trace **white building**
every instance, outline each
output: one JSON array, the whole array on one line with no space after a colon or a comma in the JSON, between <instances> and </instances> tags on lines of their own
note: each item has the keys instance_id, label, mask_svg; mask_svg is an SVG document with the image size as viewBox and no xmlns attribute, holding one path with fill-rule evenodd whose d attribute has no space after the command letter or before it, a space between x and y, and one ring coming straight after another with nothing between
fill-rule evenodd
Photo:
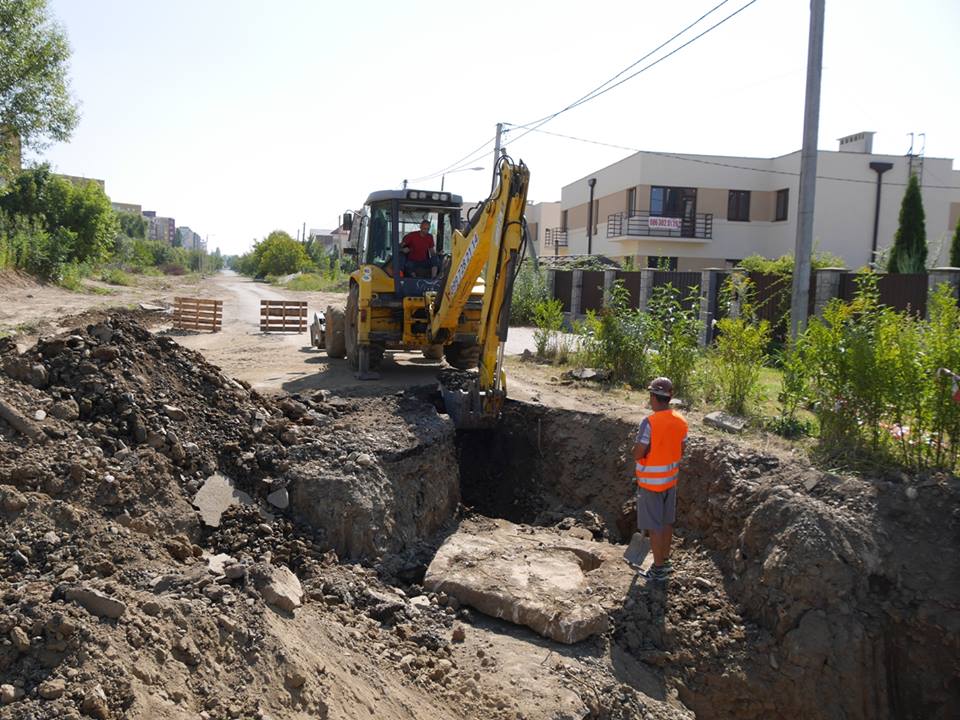
<instances>
[{"instance_id":1,"label":"white building","mask_svg":"<svg viewBox=\"0 0 960 720\"><path fill-rule=\"evenodd\" d=\"M773 258L793 253L796 239L800 151L774 158L756 158L679 154L642 151L565 186L561 196L561 217L547 239L564 237L569 254L587 254L588 237L589 179L595 178L591 253L616 257L633 257L640 268L665 263L681 271L728 266L753 253ZM879 169L888 167L881 176L876 246L881 253L892 245L904 191L911 171L920 177L931 266L946 264L951 236L960 215L960 171L954 171L952 159L871 154L873 133L860 133L841 139L840 150L818 152L814 234L815 250L830 252L843 258L854 269L868 264L872 258ZM549 244L544 253L554 254Z\"/></svg>"}]
</instances>

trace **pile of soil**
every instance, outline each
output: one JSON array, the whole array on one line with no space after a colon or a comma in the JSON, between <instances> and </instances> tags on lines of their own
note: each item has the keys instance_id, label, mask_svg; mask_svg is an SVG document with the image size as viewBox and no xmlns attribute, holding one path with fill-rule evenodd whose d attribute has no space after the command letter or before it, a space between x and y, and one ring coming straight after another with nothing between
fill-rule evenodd
<instances>
[{"instance_id":1,"label":"pile of soil","mask_svg":"<svg viewBox=\"0 0 960 720\"><path fill-rule=\"evenodd\" d=\"M341 566L338 559L400 551L449 520L457 504L456 480L439 480L424 458L453 450L441 440L453 432L430 403L402 393L388 398L346 400L325 394L269 400L228 377L168 337L153 335L131 319L120 315L43 340L21 355L11 341L0 343L0 516L0 598L0 718L137 717L321 717L376 678L342 683L349 691L326 688L344 668L315 659L297 660L302 643L286 636L304 615L335 616L332 628L361 627L354 637L330 639L329 655L336 658L342 647L367 647L382 634L382 665L407 660L408 674L445 678L455 613L428 598L415 604L359 566ZM259 502L255 506L230 508L216 528L205 527L191 501L205 479L217 470L227 474ZM278 489L288 490L292 502L285 511L262 500Z\"/></svg>"}]
</instances>

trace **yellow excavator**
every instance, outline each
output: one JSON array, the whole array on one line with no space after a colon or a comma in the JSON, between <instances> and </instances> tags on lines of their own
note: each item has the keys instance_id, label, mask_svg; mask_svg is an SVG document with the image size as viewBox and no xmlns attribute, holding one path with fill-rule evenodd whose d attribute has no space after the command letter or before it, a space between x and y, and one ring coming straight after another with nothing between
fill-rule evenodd
<instances>
[{"instance_id":1,"label":"yellow excavator","mask_svg":"<svg viewBox=\"0 0 960 720\"><path fill-rule=\"evenodd\" d=\"M350 242L344 252L358 256L358 269L351 274L346 308L329 306L325 317L314 321L313 338L333 359L346 357L361 379L374 379L385 350L420 351L431 360L444 358L456 370L467 371L478 367L478 373L441 372L441 388L446 410L459 429L488 427L497 421L506 392L503 358L513 286L522 258L527 236L524 215L529 179L528 167L505 156L498 159L493 190L488 198L472 210L466 222L461 224L462 198L446 192L405 189L373 192L360 212L344 215L344 227L350 229ZM435 261L414 267L405 257L403 239L427 221L435 239Z\"/></svg>"}]
</instances>

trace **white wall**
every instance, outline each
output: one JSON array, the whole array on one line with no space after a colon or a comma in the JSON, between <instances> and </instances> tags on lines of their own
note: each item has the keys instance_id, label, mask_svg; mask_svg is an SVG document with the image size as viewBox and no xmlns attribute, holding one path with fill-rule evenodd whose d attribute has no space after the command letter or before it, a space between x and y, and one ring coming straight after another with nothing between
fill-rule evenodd
<instances>
[{"instance_id":1,"label":"white wall","mask_svg":"<svg viewBox=\"0 0 960 720\"><path fill-rule=\"evenodd\" d=\"M593 253L615 256L643 254L704 258L741 258L756 252L769 258L793 253L797 228L800 151L771 159L640 152L564 186L561 193L561 209L568 209L589 202L588 178L596 177L595 199L639 185L665 185L702 188L738 189L770 192L789 187L788 220L780 222L728 222L723 215L713 215L713 239L631 238L625 241L607 240L605 217L593 240ZM874 161L892 162L894 167L884 174L877 245L880 251L891 246L898 223L899 210L907 180L908 164L906 157L820 150L818 157L814 228L814 248L841 256L849 268L857 268L869 263L876 195L876 174L868 165ZM925 159L922 188L931 265L945 264L953 228L949 226L950 203L960 202L960 172L953 170L950 159L929 158ZM569 228L570 254L586 254L586 228Z\"/></svg>"}]
</instances>

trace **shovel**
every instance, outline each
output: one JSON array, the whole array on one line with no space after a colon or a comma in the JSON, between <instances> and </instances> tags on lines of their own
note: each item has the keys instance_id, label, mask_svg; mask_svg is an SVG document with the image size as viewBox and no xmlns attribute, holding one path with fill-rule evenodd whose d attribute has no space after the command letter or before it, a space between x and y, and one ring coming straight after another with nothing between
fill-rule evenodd
<instances>
[{"instance_id":1,"label":"shovel","mask_svg":"<svg viewBox=\"0 0 960 720\"><path fill-rule=\"evenodd\" d=\"M648 538L641 532L634 533L628 546L623 555L625 561L632 566L639 568L646 557L650 550L650 546Z\"/></svg>"}]
</instances>

